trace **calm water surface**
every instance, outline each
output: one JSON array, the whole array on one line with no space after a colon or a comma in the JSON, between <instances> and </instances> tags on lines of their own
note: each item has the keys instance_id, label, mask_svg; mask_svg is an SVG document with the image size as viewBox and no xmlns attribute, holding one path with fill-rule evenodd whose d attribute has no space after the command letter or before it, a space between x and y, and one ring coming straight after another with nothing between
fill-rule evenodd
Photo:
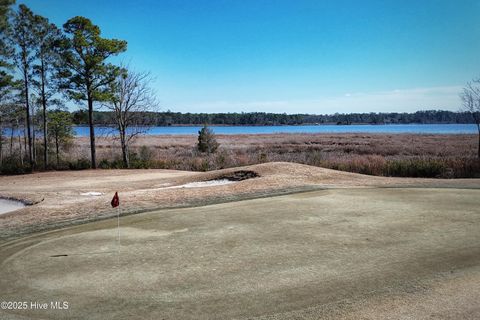
<instances>
[{"instance_id":1,"label":"calm water surface","mask_svg":"<svg viewBox=\"0 0 480 320\"><path fill-rule=\"evenodd\" d=\"M218 134L261 134L284 133L389 133L393 134L398 133L431 134L471 134L478 133L475 124L393 124L391 125L316 125L292 126L212 126L213 131ZM148 127L146 134L153 135L193 135L197 134L201 127L190 127L171 126L167 127ZM77 136L89 136L89 127L79 126L74 128ZM96 127L96 133L102 135L106 135L115 133L114 129L106 127Z\"/></svg>"}]
</instances>

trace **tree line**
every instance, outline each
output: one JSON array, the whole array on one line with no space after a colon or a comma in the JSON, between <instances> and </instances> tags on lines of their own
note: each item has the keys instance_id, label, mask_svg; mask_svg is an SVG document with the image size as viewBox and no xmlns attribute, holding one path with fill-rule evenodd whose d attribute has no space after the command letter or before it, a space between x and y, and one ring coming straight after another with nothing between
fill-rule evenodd
<instances>
[{"instance_id":1,"label":"tree line","mask_svg":"<svg viewBox=\"0 0 480 320\"><path fill-rule=\"evenodd\" d=\"M90 130L91 167L96 169L95 125L94 110L102 107L110 110L119 133L125 163L128 168L128 143L139 133L134 130L126 130L131 126L135 128L138 120L136 113L155 109L156 103L154 92L148 85L152 79L148 73L135 71L127 65L116 65L108 61L113 57L127 51L127 42L123 40L103 38L99 27L87 18L79 16L71 18L60 27L50 22L47 18L35 13L25 5L21 4L14 9L15 0L0 0L0 166L5 161L27 163L32 170L42 163L45 170L50 166L49 156L53 147L57 160L61 143L66 141L72 135L69 127L73 122L72 115L65 106L68 100L86 108L88 125ZM23 137L13 132L23 131ZM9 144L9 152L4 151Z\"/></svg>"},{"instance_id":2,"label":"tree line","mask_svg":"<svg viewBox=\"0 0 480 320\"><path fill-rule=\"evenodd\" d=\"M343 125L356 124L459 124L474 123L474 119L470 112L459 112L436 110L431 110L427 111L419 111L412 113L358 113L325 115L303 114L285 114L254 112L246 113L184 113L167 111L165 112L139 112L137 115L143 125L154 126L189 125L201 125L205 124L214 125L254 125L258 126L273 125L296 125L319 124L339 124ZM95 123L100 124L107 125L116 124L116 117L113 112L101 111L95 111L93 116ZM87 112L83 110L79 110L72 113L73 122L77 125L87 125L89 117Z\"/></svg>"},{"instance_id":3,"label":"tree line","mask_svg":"<svg viewBox=\"0 0 480 320\"><path fill-rule=\"evenodd\" d=\"M148 72L139 72L127 65L115 65L110 59L127 51L127 41L102 37L101 29L86 17L76 16L69 19L61 26L56 25L23 4L14 7L15 0L0 0L0 168L6 163L25 165L30 170L41 167L48 169L51 165L53 156L59 162L59 151L67 146L72 136L71 124L88 125L90 142L90 168L97 168L96 155L95 124L115 125L120 143L124 167L129 167L129 145L147 126L192 125L210 124L215 125L290 125L313 124L346 124L367 123L371 124L442 123L476 123L479 134L479 159L480 155L480 80L475 79L468 83L461 94L464 112L434 110L411 113L363 113L320 115L302 114L280 114L256 112L244 113L198 113L158 112L156 96L150 85L153 79ZM72 104L80 106L81 110L72 112L66 107Z\"/></svg>"}]
</instances>

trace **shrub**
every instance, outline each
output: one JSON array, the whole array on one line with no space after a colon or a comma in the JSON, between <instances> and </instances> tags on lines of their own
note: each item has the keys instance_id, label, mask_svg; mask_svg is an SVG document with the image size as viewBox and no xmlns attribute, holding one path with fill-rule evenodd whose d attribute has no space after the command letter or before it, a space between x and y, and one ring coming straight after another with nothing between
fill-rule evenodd
<instances>
[{"instance_id":1,"label":"shrub","mask_svg":"<svg viewBox=\"0 0 480 320\"><path fill-rule=\"evenodd\" d=\"M222 150L222 151L218 153L215 159L216 170L217 169L221 169L225 168L228 164L228 155L226 151L224 150Z\"/></svg>"},{"instance_id":2,"label":"shrub","mask_svg":"<svg viewBox=\"0 0 480 320\"><path fill-rule=\"evenodd\" d=\"M212 130L205 125L199 132L198 138L198 142L197 147L200 152L214 153L217 149L219 147L219 143L216 141L215 136Z\"/></svg>"},{"instance_id":3,"label":"shrub","mask_svg":"<svg viewBox=\"0 0 480 320\"><path fill-rule=\"evenodd\" d=\"M75 161L68 162L68 166L70 170L82 170L89 169L91 166L90 161L87 159L79 159Z\"/></svg>"},{"instance_id":4,"label":"shrub","mask_svg":"<svg viewBox=\"0 0 480 320\"><path fill-rule=\"evenodd\" d=\"M436 159L408 159L404 160L393 160L388 162L385 172L385 175L391 176L408 177L417 177L434 178L443 177L447 172L447 168L446 163Z\"/></svg>"},{"instance_id":5,"label":"shrub","mask_svg":"<svg viewBox=\"0 0 480 320\"><path fill-rule=\"evenodd\" d=\"M154 153L149 147L145 146L141 146L138 153L132 151L129 155L130 168L135 169L160 168L162 168L162 161L154 161Z\"/></svg>"},{"instance_id":6,"label":"shrub","mask_svg":"<svg viewBox=\"0 0 480 320\"><path fill-rule=\"evenodd\" d=\"M103 159L99 162L98 167L98 168L103 169L109 169L111 168L110 165L109 161L107 159Z\"/></svg>"},{"instance_id":7,"label":"shrub","mask_svg":"<svg viewBox=\"0 0 480 320\"><path fill-rule=\"evenodd\" d=\"M143 162L147 163L151 161L153 157L153 152L149 147L145 146L141 146L139 153L139 160Z\"/></svg>"},{"instance_id":8,"label":"shrub","mask_svg":"<svg viewBox=\"0 0 480 320\"><path fill-rule=\"evenodd\" d=\"M200 171L205 171L203 172L209 171L211 167L210 162L208 158L205 158L201 163Z\"/></svg>"},{"instance_id":9,"label":"shrub","mask_svg":"<svg viewBox=\"0 0 480 320\"><path fill-rule=\"evenodd\" d=\"M261 152L258 156L258 163L264 163L268 161L268 157L266 153L265 152Z\"/></svg>"},{"instance_id":10,"label":"shrub","mask_svg":"<svg viewBox=\"0 0 480 320\"><path fill-rule=\"evenodd\" d=\"M98 167L101 169L122 169L124 168L124 164L122 160L118 159L117 159L110 161L106 159L102 159L99 163Z\"/></svg>"},{"instance_id":11,"label":"shrub","mask_svg":"<svg viewBox=\"0 0 480 320\"><path fill-rule=\"evenodd\" d=\"M0 173L6 175L13 175L31 173L32 169L28 163L24 162L23 164L19 162L18 156L14 155L13 155L3 159L2 163L0 167Z\"/></svg>"}]
</instances>

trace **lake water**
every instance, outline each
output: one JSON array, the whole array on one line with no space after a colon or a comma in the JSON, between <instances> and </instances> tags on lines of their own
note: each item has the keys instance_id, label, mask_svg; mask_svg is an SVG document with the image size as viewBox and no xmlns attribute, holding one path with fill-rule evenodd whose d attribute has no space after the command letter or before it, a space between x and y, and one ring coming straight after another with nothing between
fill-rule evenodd
<instances>
[{"instance_id":1,"label":"lake water","mask_svg":"<svg viewBox=\"0 0 480 320\"><path fill-rule=\"evenodd\" d=\"M425 134L473 134L477 133L477 127L473 124L394 124L390 125L316 125L294 126L213 126L209 127L217 134L261 134L284 133L386 133L395 134L402 133ZM149 127L146 134L153 135L196 135L201 128L198 126L169 126L167 127ZM89 127L79 126L74 128L77 136L89 136ZM101 135L115 134L112 128L104 127L96 127L96 134Z\"/></svg>"}]
</instances>

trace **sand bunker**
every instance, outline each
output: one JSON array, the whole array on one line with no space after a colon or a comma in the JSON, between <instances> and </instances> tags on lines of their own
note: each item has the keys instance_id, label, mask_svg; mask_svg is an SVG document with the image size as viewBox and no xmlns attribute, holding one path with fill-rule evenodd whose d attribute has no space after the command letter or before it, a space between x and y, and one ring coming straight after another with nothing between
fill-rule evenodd
<instances>
[{"instance_id":1,"label":"sand bunker","mask_svg":"<svg viewBox=\"0 0 480 320\"><path fill-rule=\"evenodd\" d=\"M100 192L84 192L86 193L81 193L82 196L100 196L104 194Z\"/></svg>"},{"instance_id":2,"label":"sand bunker","mask_svg":"<svg viewBox=\"0 0 480 320\"><path fill-rule=\"evenodd\" d=\"M197 182L193 182L181 185L162 188L160 189L168 189L187 188L195 188L208 187L224 185L235 183L237 181L233 181L226 179L221 179L217 180L203 181Z\"/></svg>"},{"instance_id":3,"label":"sand bunker","mask_svg":"<svg viewBox=\"0 0 480 320\"><path fill-rule=\"evenodd\" d=\"M17 210L24 207L25 205L19 201L10 200L4 199L0 199L0 214L2 214L13 211Z\"/></svg>"},{"instance_id":4,"label":"sand bunker","mask_svg":"<svg viewBox=\"0 0 480 320\"><path fill-rule=\"evenodd\" d=\"M221 175L215 179L204 181L195 182L187 183L182 185L165 187L159 189L167 189L190 188L194 188L209 187L225 185L234 183L249 179L258 177L259 176L256 172L247 170L236 171L228 174Z\"/></svg>"},{"instance_id":5,"label":"sand bunker","mask_svg":"<svg viewBox=\"0 0 480 320\"><path fill-rule=\"evenodd\" d=\"M194 188L212 187L226 185L231 184L245 180L253 178L260 177L256 172L248 170L240 170L218 176L214 179L210 180L192 182L180 185L170 186L170 183L165 183L159 184L160 188L156 188L156 190L169 189ZM81 193L82 196L88 196L92 197L101 196L105 193L91 191L87 192Z\"/></svg>"}]
</instances>

